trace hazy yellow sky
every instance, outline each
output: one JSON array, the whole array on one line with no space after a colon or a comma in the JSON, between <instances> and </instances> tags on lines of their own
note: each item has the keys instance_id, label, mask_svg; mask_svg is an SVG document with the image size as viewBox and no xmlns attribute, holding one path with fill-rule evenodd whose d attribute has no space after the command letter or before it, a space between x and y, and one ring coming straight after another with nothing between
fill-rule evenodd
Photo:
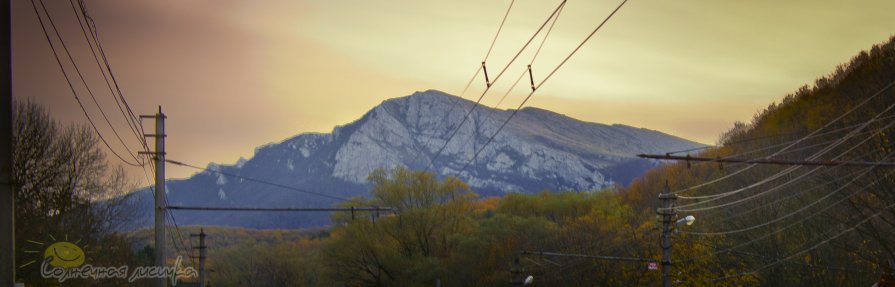
<instances>
[{"instance_id":1,"label":"hazy yellow sky","mask_svg":"<svg viewBox=\"0 0 895 287\"><path fill-rule=\"evenodd\" d=\"M104 0L86 0L124 93L138 114L152 114L160 104L168 115L168 157L200 165L210 162L230 163L253 154L254 147L305 132L329 132L334 126L349 123L385 99L408 95L417 90L435 89L458 94L483 57L510 1L439 1L417 0L372 1ZM541 107L587 121L625 124L653 129L710 144L735 121L747 121L758 110L849 60L853 55L895 35L895 1L662 1L632 0L542 88L528 105ZM13 64L14 96L18 99L31 98L45 105L57 119L66 122L86 122L59 70L39 26L30 1L16 0L13 4ZM533 69L536 78L544 75L620 2L569 0ZM67 1L44 0L98 100L120 130L126 128L102 80ZM517 0L487 65L493 78L560 1ZM527 51L482 101L493 107L532 56ZM528 86L521 84L500 108L517 106ZM185 177L195 171L174 167L167 169L171 177ZM481 94L485 81L478 78L466 98ZM132 150L137 148L135 139L125 139ZM86 102L92 113L99 115L91 101ZM102 131L111 134L103 122Z\"/></svg>"}]
</instances>

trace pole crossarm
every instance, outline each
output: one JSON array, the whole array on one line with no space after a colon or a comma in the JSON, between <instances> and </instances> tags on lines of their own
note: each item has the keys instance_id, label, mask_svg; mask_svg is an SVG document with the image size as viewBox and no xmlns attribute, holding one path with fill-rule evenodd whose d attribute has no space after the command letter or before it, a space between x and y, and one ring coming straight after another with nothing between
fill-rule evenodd
<instances>
[{"instance_id":1,"label":"pole crossarm","mask_svg":"<svg viewBox=\"0 0 895 287\"><path fill-rule=\"evenodd\" d=\"M551 257L568 257L585 258L605 260L620 261L645 262L658 262L654 259L645 258L627 257L610 256L598 255L576 254L560 253L554 252L532 251L522 251L521 254L524 255L542 256Z\"/></svg>"},{"instance_id":2,"label":"pole crossarm","mask_svg":"<svg viewBox=\"0 0 895 287\"><path fill-rule=\"evenodd\" d=\"M361 207L339 208L263 208L241 207L212 207L190 206L175 206L167 206L168 209L177 210L213 211L258 211L262 212L266 211L271 212L348 212L363 211L382 212L380 211L389 212L397 212L396 208L386 207Z\"/></svg>"},{"instance_id":3,"label":"pole crossarm","mask_svg":"<svg viewBox=\"0 0 895 287\"><path fill-rule=\"evenodd\" d=\"M652 159L667 160L703 162L734 163L767 164L776 165L789 165L812 166L839 166L862 167L874 167L895 168L895 162L877 162L855 161L813 161L795 160L773 159L768 158L754 159L730 158L717 158L686 156L676 156L667 154L663 155L651 154L640 154L636 156L641 158Z\"/></svg>"}]
</instances>

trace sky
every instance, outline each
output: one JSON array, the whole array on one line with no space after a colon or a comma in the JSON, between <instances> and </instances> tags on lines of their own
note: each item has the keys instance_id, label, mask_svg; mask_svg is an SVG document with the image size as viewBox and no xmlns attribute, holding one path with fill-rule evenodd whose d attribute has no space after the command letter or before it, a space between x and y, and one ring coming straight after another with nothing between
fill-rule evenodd
<instances>
[{"instance_id":1,"label":"sky","mask_svg":"<svg viewBox=\"0 0 895 287\"><path fill-rule=\"evenodd\" d=\"M481 63L511 1L481 0L432 1L426 0L359 1L337 0L271 0L267 1L225 0L85 0L115 75L128 102L137 114L154 114L160 105L167 116L167 158L202 166L210 162L229 163L252 156L256 147L307 132L330 132L334 126L350 123L384 100L432 88L458 95ZM895 1L755 1L695 0L659 1L631 0L542 87L526 105L547 109L585 121L650 128L710 145L736 121L749 122L754 114L771 103L829 73L856 54L895 35ZM45 106L54 118L65 124L87 124L42 32L31 1L12 0L13 95L16 100L30 99ZM61 49L60 56L84 105L115 150L138 149L137 140L129 133L67 1L43 0L84 79L82 83ZM486 64L492 80L505 67L507 72L497 79L481 103L493 107L531 60L543 33L510 66L506 65L561 1L516 0ZM531 70L537 82L577 46L620 1L568 0ZM525 79L498 108L515 108L529 90ZM468 99L480 96L486 84L480 75L464 97ZM196 171L174 166L167 169L169 178L183 178ZM121 144L101 117L99 105L124 140ZM130 172L139 180L144 176L138 169ZM85 87L89 87L97 100L95 104ZM145 128L151 132L153 123L145 121Z\"/></svg>"}]
</instances>

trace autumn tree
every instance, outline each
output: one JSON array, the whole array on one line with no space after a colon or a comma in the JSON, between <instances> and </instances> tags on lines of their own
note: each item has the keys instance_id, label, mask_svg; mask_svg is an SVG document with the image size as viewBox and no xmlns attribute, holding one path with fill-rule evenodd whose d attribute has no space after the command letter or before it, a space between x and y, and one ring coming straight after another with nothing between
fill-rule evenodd
<instances>
[{"instance_id":1,"label":"autumn tree","mask_svg":"<svg viewBox=\"0 0 895 287\"><path fill-rule=\"evenodd\" d=\"M59 283L41 277L39 271L42 254L49 244L59 241L75 242L89 254L86 262L99 266L118 266L133 261L128 243L116 233L135 217L132 197L124 195L134 187L127 179L122 168L112 166L106 161L95 134L88 127L75 125L63 126L53 120L43 107L29 101L15 103L13 126L13 171L12 184L15 191L16 246L18 250L16 256L17 275L22 282L32 286L52 286ZM127 282L126 281L96 281L90 284L121 286Z\"/></svg>"}]
</instances>

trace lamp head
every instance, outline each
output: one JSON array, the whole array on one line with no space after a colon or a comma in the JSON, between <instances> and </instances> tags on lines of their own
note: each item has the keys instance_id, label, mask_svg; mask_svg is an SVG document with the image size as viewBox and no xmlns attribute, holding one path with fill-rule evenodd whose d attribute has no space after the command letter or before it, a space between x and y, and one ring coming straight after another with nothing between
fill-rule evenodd
<instances>
[{"instance_id":1,"label":"lamp head","mask_svg":"<svg viewBox=\"0 0 895 287\"><path fill-rule=\"evenodd\" d=\"M688 225L688 226L693 224L695 221L696 220L694 216L690 215L689 215L684 218L685 223Z\"/></svg>"}]
</instances>

